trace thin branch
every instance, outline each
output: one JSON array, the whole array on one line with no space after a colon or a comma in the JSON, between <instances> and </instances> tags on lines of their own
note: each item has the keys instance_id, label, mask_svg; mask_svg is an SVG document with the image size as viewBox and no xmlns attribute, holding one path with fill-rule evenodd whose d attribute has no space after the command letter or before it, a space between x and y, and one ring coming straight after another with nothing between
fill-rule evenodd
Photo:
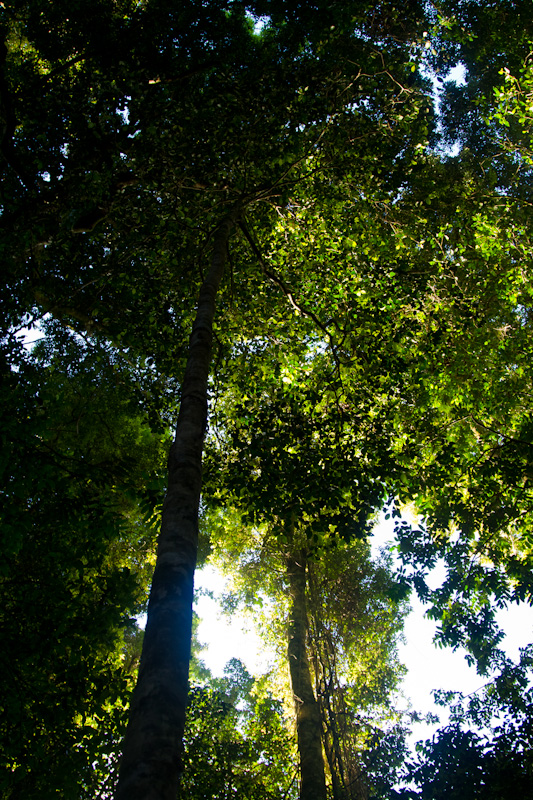
<instances>
[{"instance_id":1,"label":"thin branch","mask_svg":"<svg viewBox=\"0 0 533 800\"><path fill-rule=\"evenodd\" d=\"M330 333L313 312L298 302L292 293L279 276L270 271L258 247L254 241L244 220L241 219L238 224L250 246L254 254L258 260L266 277L280 288L289 301L290 305L300 314L305 317L311 319L327 338L328 343L332 350L336 359L335 349L332 337Z\"/></svg>"}]
</instances>

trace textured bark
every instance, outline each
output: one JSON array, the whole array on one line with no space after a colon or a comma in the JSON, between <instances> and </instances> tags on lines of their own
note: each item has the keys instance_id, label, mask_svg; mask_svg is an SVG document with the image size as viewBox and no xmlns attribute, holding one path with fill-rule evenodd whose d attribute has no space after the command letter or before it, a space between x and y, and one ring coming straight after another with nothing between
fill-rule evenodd
<instances>
[{"instance_id":1,"label":"textured bark","mask_svg":"<svg viewBox=\"0 0 533 800\"><path fill-rule=\"evenodd\" d=\"M289 581L291 602L288 631L288 655L292 690L295 704L298 746L300 761L300 800L326 800L326 791L320 710L314 693L307 652L308 624L306 606L306 567L304 552L296 552L287 558L287 573Z\"/></svg>"},{"instance_id":2,"label":"textured bark","mask_svg":"<svg viewBox=\"0 0 533 800\"><path fill-rule=\"evenodd\" d=\"M152 584L138 680L131 705L129 723L124 742L116 800L175 800L181 769L181 752L187 699L192 620L193 585L197 554L199 502L200 498L203 442L207 421L207 389L212 347L212 333L216 294L222 278L229 237L237 215L236 211L222 222L215 234L210 269L200 291L197 313L190 338L188 359L182 389L175 439L170 451L168 487L163 509L156 564Z\"/></svg>"}]
</instances>

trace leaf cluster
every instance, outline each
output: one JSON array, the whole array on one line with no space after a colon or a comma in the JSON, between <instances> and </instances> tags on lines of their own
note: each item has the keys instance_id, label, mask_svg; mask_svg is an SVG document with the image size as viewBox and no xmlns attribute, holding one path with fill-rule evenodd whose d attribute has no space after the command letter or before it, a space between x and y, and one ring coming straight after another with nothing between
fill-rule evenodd
<instances>
[{"instance_id":1,"label":"leaf cluster","mask_svg":"<svg viewBox=\"0 0 533 800\"><path fill-rule=\"evenodd\" d=\"M123 734L139 647L133 615L145 606L155 534L148 521L162 498L162 461L165 437L152 432L145 417L138 413L128 371L104 348L61 335L54 338L51 331L30 354L5 348L1 431L4 444L2 464L2 565L0 587L2 598L2 789L12 798L34 793L46 796L52 786L68 794L94 797L95 791L111 792L117 757L117 744Z\"/></svg>"}]
</instances>

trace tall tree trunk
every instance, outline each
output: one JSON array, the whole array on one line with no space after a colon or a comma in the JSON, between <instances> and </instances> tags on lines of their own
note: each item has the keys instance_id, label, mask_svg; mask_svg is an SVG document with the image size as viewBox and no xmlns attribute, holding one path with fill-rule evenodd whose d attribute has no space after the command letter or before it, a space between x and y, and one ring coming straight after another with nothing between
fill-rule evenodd
<instances>
[{"instance_id":1,"label":"tall tree trunk","mask_svg":"<svg viewBox=\"0 0 533 800\"><path fill-rule=\"evenodd\" d=\"M337 652L335 642L331 632L324 623L322 599L313 570L308 564L307 576L308 602L310 626L309 649L314 668L317 694L320 698L319 704L322 723L323 742L331 779L334 800L368 800L368 790L362 775L356 738L345 703L344 691L339 682L337 674Z\"/></svg>"},{"instance_id":2,"label":"tall tree trunk","mask_svg":"<svg viewBox=\"0 0 533 800\"><path fill-rule=\"evenodd\" d=\"M306 563L304 551L296 551L287 557L287 573L289 581L291 602L288 630L288 655L292 690L295 705L298 747L300 759L301 780L300 785L300 800L325 800L326 796L325 774L322 745L322 736L320 710L314 694L307 652L308 626L306 604Z\"/></svg>"},{"instance_id":3,"label":"tall tree trunk","mask_svg":"<svg viewBox=\"0 0 533 800\"><path fill-rule=\"evenodd\" d=\"M132 700L128 727L124 742L116 800L175 800L181 769L181 754L188 690L188 676L191 640L194 573L197 555L199 503L200 499L203 443L207 420L207 389L212 347L212 334L216 295L223 275L229 237L237 218L236 211L223 220L215 233L210 268L200 290L197 312L189 342L189 353L182 387L180 407L175 438L169 454L168 488L163 508L156 564L152 584L138 680Z\"/></svg>"}]
</instances>

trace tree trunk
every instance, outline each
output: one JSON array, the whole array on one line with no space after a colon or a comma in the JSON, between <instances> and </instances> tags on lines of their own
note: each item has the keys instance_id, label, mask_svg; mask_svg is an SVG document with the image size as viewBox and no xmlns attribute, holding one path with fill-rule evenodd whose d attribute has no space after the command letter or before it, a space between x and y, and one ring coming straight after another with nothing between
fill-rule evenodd
<instances>
[{"instance_id":1,"label":"tree trunk","mask_svg":"<svg viewBox=\"0 0 533 800\"><path fill-rule=\"evenodd\" d=\"M362 776L356 738L345 703L344 692L338 680L336 663L337 651L332 633L324 623L322 600L313 571L308 564L307 576L308 600L310 625L309 650L314 667L317 694L320 698L319 706L322 723L323 741L331 782L334 800L368 800L368 791Z\"/></svg>"},{"instance_id":2,"label":"tree trunk","mask_svg":"<svg viewBox=\"0 0 533 800\"><path fill-rule=\"evenodd\" d=\"M307 652L308 624L306 606L306 566L305 553L296 551L287 558L287 573L289 581L291 602L288 630L288 654L292 691L294 697L301 779L300 784L300 800L326 800L326 791L320 710L314 694Z\"/></svg>"},{"instance_id":3,"label":"tree trunk","mask_svg":"<svg viewBox=\"0 0 533 800\"><path fill-rule=\"evenodd\" d=\"M131 704L129 722L124 742L116 800L175 800L181 769L181 754L188 690L188 676L191 640L194 573L197 555L199 502L200 498L203 442L207 421L207 389L212 347L212 331L216 296L223 274L229 236L237 218L236 211L223 220L215 233L210 268L200 290L197 313L189 343L189 354L182 386L180 407L175 438L169 454L168 488L163 508L156 564L152 583L138 679Z\"/></svg>"}]
</instances>

